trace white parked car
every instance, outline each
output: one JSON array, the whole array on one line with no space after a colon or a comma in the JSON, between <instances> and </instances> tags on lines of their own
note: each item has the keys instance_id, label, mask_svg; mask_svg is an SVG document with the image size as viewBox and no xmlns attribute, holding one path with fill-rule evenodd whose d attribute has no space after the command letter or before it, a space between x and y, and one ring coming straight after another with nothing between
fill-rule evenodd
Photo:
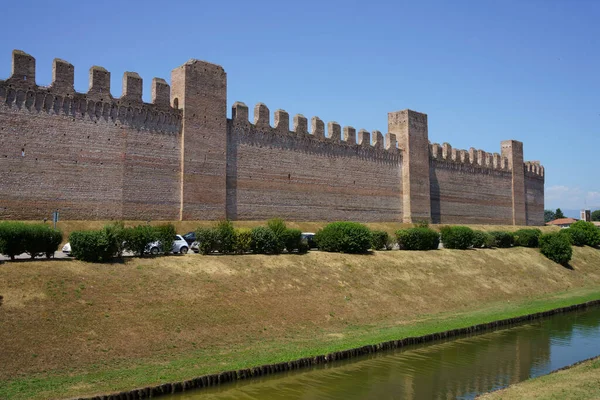
<instances>
[{"instance_id":1,"label":"white parked car","mask_svg":"<svg viewBox=\"0 0 600 400\"><path fill-rule=\"evenodd\" d=\"M71 247L70 243L66 243L63 247L62 250L63 253L67 255L70 255L71 251Z\"/></svg>"},{"instance_id":2,"label":"white parked car","mask_svg":"<svg viewBox=\"0 0 600 400\"><path fill-rule=\"evenodd\" d=\"M189 246L185 239L180 235L175 235L174 240L173 247L171 252L179 254L185 254L189 251ZM153 255L158 255L161 251L161 246L160 242L156 241L156 242L149 243L146 247L146 251Z\"/></svg>"},{"instance_id":3,"label":"white parked car","mask_svg":"<svg viewBox=\"0 0 600 400\"><path fill-rule=\"evenodd\" d=\"M194 241L191 245L190 249L195 253L199 253L199 243L198 241Z\"/></svg>"}]
</instances>

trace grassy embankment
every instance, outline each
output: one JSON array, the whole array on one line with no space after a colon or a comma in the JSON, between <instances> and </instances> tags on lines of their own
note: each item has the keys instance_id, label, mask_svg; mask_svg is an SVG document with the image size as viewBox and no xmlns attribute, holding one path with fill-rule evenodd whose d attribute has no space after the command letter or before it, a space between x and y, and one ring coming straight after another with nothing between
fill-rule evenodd
<instances>
[{"instance_id":1,"label":"grassy embankment","mask_svg":"<svg viewBox=\"0 0 600 400\"><path fill-rule=\"evenodd\" d=\"M178 381L209 373L283 361L412 336L417 336L561 307L600 298L600 250L575 247L571 271L543 258L536 249L518 248L485 250L391 251L362 256L313 252L306 255L180 256L130 260L113 264L90 264L66 260L8 262L0 265L0 293L5 298L0 310L0 399L48 399L112 392L171 381Z\"/></svg>"},{"instance_id":2,"label":"grassy embankment","mask_svg":"<svg viewBox=\"0 0 600 400\"><path fill-rule=\"evenodd\" d=\"M541 400L548 400L552 399L561 400L575 400L600 399L600 357L599 357L554 373L529 380L513 385L508 388L479 397L479 399L486 400L536 399Z\"/></svg>"}]
</instances>

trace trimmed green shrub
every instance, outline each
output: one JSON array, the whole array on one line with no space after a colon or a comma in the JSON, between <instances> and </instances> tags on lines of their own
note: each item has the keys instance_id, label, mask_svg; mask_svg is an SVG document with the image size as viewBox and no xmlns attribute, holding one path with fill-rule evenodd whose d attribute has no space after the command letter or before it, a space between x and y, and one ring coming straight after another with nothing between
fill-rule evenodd
<instances>
[{"instance_id":1,"label":"trimmed green shrub","mask_svg":"<svg viewBox=\"0 0 600 400\"><path fill-rule=\"evenodd\" d=\"M509 248L513 245L514 241L514 237L511 232L499 231L493 231L488 233L494 238L494 246L500 248Z\"/></svg>"},{"instance_id":2,"label":"trimmed green shrub","mask_svg":"<svg viewBox=\"0 0 600 400\"><path fill-rule=\"evenodd\" d=\"M235 246L237 254L243 254L248 252L251 250L252 236L250 229L235 229L236 246Z\"/></svg>"},{"instance_id":3,"label":"trimmed green shrub","mask_svg":"<svg viewBox=\"0 0 600 400\"><path fill-rule=\"evenodd\" d=\"M444 248L453 249L461 249L463 250L471 247L473 243L474 233L472 229L468 227L462 226L445 226L440 229L441 236L441 240L443 244Z\"/></svg>"},{"instance_id":4,"label":"trimmed green shrub","mask_svg":"<svg viewBox=\"0 0 600 400\"><path fill-rule=\"evenodd\" d=\"M45 224L28 224L20 222L2 222L0 225L0 254L4 254L14 260L15 256L24 253L28 253L32 259L41 255L46 255L47 259L53 255L62 241L62 233Z\"/></svg>"},{"instance_id":5,"label":"trimmed green shrub","mask_svg":"<svg viewBox=\"0 0 600 400\"><path fill-rule=\"evenodd\" d=\"M15 256L25 252L26 240L25 238L26 224L19 222L0 222L0 253L9 257L14 260Z\"/></svg>"},{"instance_id":6,"label":"trimmed green shrub","mask_svg":"<svg viewBox=\"0 0 600 400\"><path fill-rule=\"evenodd\" d=\"M539 237L540 252L549 259L562 265L567 265L572 257L572 247L568 235L562 232L556 232L554 233L544 234Z\"/></svg>"},{"instance_id":7,"label":"trimmed green shrub","mask_svg":"<svg viewBox=\"0 0 600 400\"><path fill-rule=\"evenodd\" d=\"M62 241L62 233L48 225L42 224L26 224L24 227L23 236L25 248L25 252L29 254L32 259L38 256L45 255L49 258L57 251L59 246Z\"/></svg>"},{"instance_id":8,"label":"trimmed green shrub","mask_svg":"<svg viewBox=\"0 0 600 400\"><path fill-rule=\"evenodd\" d=\"M149 225L140 225L130 228L126 228L124 232L125 242L125 248L133 253L137 256L143 256L146 251L151 249L147 249L147 245L158 240L158 235L156 229Z\"/></svg>"},{"instance_id":9,"label":"trimmed green shrub","mask_svg":"<svg viewBox=\"0 0 600 400\"><path fill-rule=\"evenodd\" d=\"M331 252L340 252L358 254L363 253L367 253L371 246L371 231L365 226L359 223L353 222L334 222L327 225L316 233L315 238L315 242L320 250Z\"/></svg>"},{"instance_id":10,"label":"trimmed green shrub","mask_svg":"<svg viewBox=\"0 0 600 400\"><path fill-rule=\"evenodd\" d=\"M400 250L434 250L438 249L440 240L439 233L432 229L425 227L417 227L396 231L396 237Z\"/></svg>"},{"instance_id":11,"label":"trimmed green shrub","mask_svg":"<svg viewBox=\"0 0 600 400\"><path fill-rule=\"evenodd\" d=\"M473 248L492 248L495 244L495 240L493 236L486 232L479 230L474 230L473 233L473 243L472 241Z\"/></svg>"},{"instance_id":12,"label":"trimmed green shrub","mask_svg":"<svg viewBox=\"0 0 600 400\"><path fill-rule=\"evenodd\" d=\"M587 242L587 234L584 230L578 229L572 229L569 228L561 230L561 233L563 233L568 237L571 244L580 247L585 246Z\"/></svg>"},{"instance_id":13,"label":"trimmed green shrub","mask_svg":"<svg viewBox=\"0 0 600 400\"><path fill-rule=\"evenodd\" d=\"M370 232L372 236L371 241L371 248L374 250L380 250L384 249L388 250L390 249L388 246L391 241L388 233L384 231L376 230Z\"/></svg>"},{"instance_id":14,"label":"trimmed green shrub","mask_svg":"<svg viewBox=\"0 0 600 400\"><path fill-rule=\"evenodd\" d=\"M215 229L217 237L217 248L216 250L223 254L229 254L233 253L236 249L236 239L235 230L231 221L227 220L223 220L218 222L214 229Z\"/></svg>"},{"instance_id":15,"label":"trimmed green shrub","mask_svg":"<svg viewBox=\"0 0 600 400\"><path fill-rule=\"evenodd\" d=\"M297 229L286 229L284 233L284 242L285 248L289 254L294 251L298 251L300 253L305 252L303 244L302 239L301 230Z\"/></svg>"},{"instance_id":16,"label":"trimmed green shrub","mask_svg":"<svg viewBox=\"0 0 600 400\"><path fill-rule=\"evenodd\" d=\"M592 247L596 247L600 246L600 229L590 222L582 221L577 221L568 228L564 230L571 237L572 243L577 246L582 246L587 245Z\"/></svg>"},{"instance_id":17,"label":"trimmed green shrub","mask_svg":"<svg viewBox=\"0 0 600 400\"><path fill-rule=\"evenodd\" d=\"M118 244L115 236L111 234L107 228L101 230L79 231L72 232L69 237L69 241L71 246L71 255L79 260L90 262L107 262L114 258L118 251L119 244Z\"/></svg>"},{"instance_id":18,"label":"trimmed green shrub","mask_svg":"<svg viewBox=\"0 0 600 400\"><path fill-rule=\"evenodd\" d=\"M542 234L541 230L537 229L520 229L514 233L514 244L517 246L535 248L539 246L539 238Z\"/></svg>"},{"instance_id":19,"label":"trimmed green shrub","mask_svg":"<svg viewBox=\"0 0 600 400\"><path fill-rule=\"evenodd\" d=\"M160 250L165 254L170 254L172 251L176 235L176 231L174 225L170 224L166 224L164 225L160 225L153 227L156 240L160 243Z\"/></svg>"},{"instance_id":20,"label":"trimmed green shrub","mask_svg":"<svg viewBox=\"0 0 600 400\"><path fill-rule=\"evenodd\" d=\"M256 254L270 254L275 253L279 245L275 234L270 228L264 227L256 227L251 230L251 250Z\"/></svg>"},{"instance_id":21,"label":"trimmed green shrub","mask_svg":"<svg viewBox=\"0 0 600 400\"><path fill-rule=\"evenodd\" d=\"M123 221L116 221L111 224L105 225L104 229L106 233L111 239L115 241L117 248L116 256L121 258L126 247L126 229Z\"/></svg>"},{"instance_id":22,"label":"trimmed green shrub","mask_svg":"<svg viewBox=\"0 0 600 400\"><path fill-rule=\"evenodd\" d=\"M218 231L214 228L198 228L196 231L196 239L199 244L199 253L206 255L212 252L217 251L218 247Z\"/></svg>"},{"instance_id":23,"label":"trimmed green shrub","mask_svg":"<svg viewBox=\"0 0 600 400\"><path fill-rule=\"evenodd\" d=\"M46 258L50 258L54 256L54 254L58 249L63 239L63 235L61 231L57 229L50 228L46 234L44 240L44 253L46 256Z\"/></svg>"},{"instance_id":24,"label":"trimmed green shrub","mask_svg":"<svg viewBox=\"0 0 600 400\"><path fill-rule=\"evenodd\" d=\"M285 223L282 219L278 218L273 218L267 222L267 227L274 233L276 240L276 245L273 251L276 254L280 254L284 250L285 246L286 234L287 228Z\"/></svg>"}]
</instances>

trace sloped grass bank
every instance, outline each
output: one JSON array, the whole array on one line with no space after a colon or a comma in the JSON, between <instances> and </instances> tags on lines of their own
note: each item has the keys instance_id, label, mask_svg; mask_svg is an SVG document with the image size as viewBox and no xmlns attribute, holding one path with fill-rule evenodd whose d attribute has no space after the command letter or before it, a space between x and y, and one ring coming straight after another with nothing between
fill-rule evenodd
<instances>
[{"instance_id":1,"label":"sloped grass bank","mask_svg":"<svg viewBox=\"0 0 600 400\"><path fill-rule=\"evenodd\" d=\"M600 299L600 250L576 247L571 271L546 259L534 249L514 248L489 250L443 250L428 252L384 252L361 256L315 252L304 255L258 256L188 256L151 259L134 259L123 264L89 264L72 261L6 263L0 266L0 294L5 296L0 311L0 343L4 344L0 357L0 398L15 399L63 398L124 391L134 388L188 380L202 375L288 361L410 337L416 337L544 311Z\"/></svg>"},{"instance_id":2,"label":"sloped grass bank","mask_svg":"<svg viewBox=\"0 0 600 400\"><path fill-rule=\"evenodd\" d=\"M560 399L561 400L588 400L600 398L600 356L593 359L578 363L574 365L543 376L532 379L513 385L505 389L494 392L478 397L478 399L485 400L537 399L542 400Z\"/></svg>"}]
</instances>

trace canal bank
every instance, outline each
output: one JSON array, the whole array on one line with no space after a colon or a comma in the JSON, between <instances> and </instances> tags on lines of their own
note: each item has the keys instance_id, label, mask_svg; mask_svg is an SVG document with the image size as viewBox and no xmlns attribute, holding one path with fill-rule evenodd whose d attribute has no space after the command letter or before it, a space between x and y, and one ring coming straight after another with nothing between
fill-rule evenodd
<instances>
[{"instance_id":1,"label":"canal bank","mask_svg":"<svg viewBox=\"0 0 600 400\"><path fill-rule=\"evenodd\" d=\"M0 335L5 351L0 357L0 398L29 399L81 397L188 380L199 376L333 353L347 349L450 330L534 313L600 299L600 251L587 248L576 248L571 271L553 263L532 249L515 249L483 251L385 252L367 256L356 256L315 252L305 256L173 257L132 261L124 264L95 265L64 261L3 264L0 279L0 291L5 297L0 316L2 323Z\"/></svg>"},{"instance_id":2,"label":"canal bank","mask_svg":"<svg viewBox=\"0 0 600 400\"><path fill-rule=\"evenodd\" d=\"M478 399L485 400L506 400L530 398L534 398L540 400L552 399L571 400L588 400L600 398L600 357L595 357L558 370L546 375L534 378L478 397Z\"/></svg>"}]
</instances>

